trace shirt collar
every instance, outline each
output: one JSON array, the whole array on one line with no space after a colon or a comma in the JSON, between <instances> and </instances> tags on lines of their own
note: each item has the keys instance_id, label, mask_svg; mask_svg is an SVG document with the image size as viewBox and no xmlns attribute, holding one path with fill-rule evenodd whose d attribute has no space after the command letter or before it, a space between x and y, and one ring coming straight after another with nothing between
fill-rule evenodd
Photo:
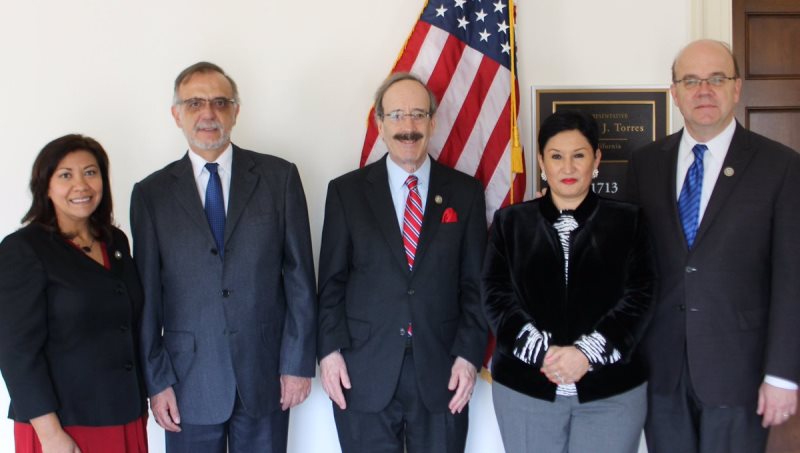
<instances>
[{"instance_id":1,"label":"shirt collar","mask_svg":"<svg viewBox=\"0 0 800 453\"><path fill-rule=\"evenodd\" d=\"M386 161L389 183L393 187L402 189L407 179L410 174L404 169L397 164L387 155ZM426 156L424 163L413 173L418 179L418 185L421 186L429 187L430 171L431 165L429 156Z\"/></svg>"},{"instance_id":2,"label":"shirt collar","mask_svg":"<svg viewBox=\"0 0 800 453\"><path fill-rule=\"evenodd\" d=\"M726 155L736 129L736 122L733 118L730 123L722 132L712 139L704 143L707 147L712 156L720 160ZM691 150L697 143L702 143L693 138L685 127L682 136L682 144L681 148L689 151L686 154L685 159L692 155ZM691 158L694 159L693 155Z\"/></svg>"},{"instance_id":3,"label":"shirt collar","mask_svg":"<svg viewBox=\"0 0 800 453\"><path fill-rule=\"evenodd\" d=\"M232 146L230 143L227 148L223 152L214 162L216 162L223 173L231 174L232 160ZM188 154L192 165L194 177L198 179L200 175L205 168L205 164L208 163L205 159L190 149L189 149Z\"/></svg>"}]
</instances>

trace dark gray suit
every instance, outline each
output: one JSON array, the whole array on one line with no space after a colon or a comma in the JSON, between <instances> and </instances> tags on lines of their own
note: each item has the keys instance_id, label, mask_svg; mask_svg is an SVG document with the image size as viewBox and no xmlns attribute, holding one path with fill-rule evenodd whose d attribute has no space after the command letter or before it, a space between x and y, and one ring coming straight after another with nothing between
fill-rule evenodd
<instances>
[{"instance_id":1,"label":"dark gray suit","mask_svg":"<svg viewBox=\"0 0 800 453\"><path fill-rule=\"evenodd\" d=\"M143 364L148 391L151 396L170 386L175 390L182 422L201 425L222 423L230 417L238 393L245 411L252 417L261 417L280 408L280 374L314 377L316 307L313 262L305 197L296 167L281 159L234 147L229 201L225 231L225 258L221 260L204 213L188 155L158 171L136 185L132 193L131 212L135 258L141 274L145 295L142 335Z\"/></svg>"},{"instance_id":2,"label":"dark gray suit","mask_svg":"<svg viewBox=\"0 0 800 453\"><path fill-rule=\"evenodd\" d=\"M668 395L676 391L682 379L689 382L695 396L702 404L715 407L739 406L755 413L759 386L767 374L796 382L800 381L800 202L800 156L788 148L737 125L723 166L700 224L693 249L688 251L677 211L676 192L676 168L681 132L649 145L635 153L630 163L629 180L634 201L642 206L654 236L660 281L655 314L642 345L650 370L649 392L653 395Z\"/></svg>"}]
</instances>

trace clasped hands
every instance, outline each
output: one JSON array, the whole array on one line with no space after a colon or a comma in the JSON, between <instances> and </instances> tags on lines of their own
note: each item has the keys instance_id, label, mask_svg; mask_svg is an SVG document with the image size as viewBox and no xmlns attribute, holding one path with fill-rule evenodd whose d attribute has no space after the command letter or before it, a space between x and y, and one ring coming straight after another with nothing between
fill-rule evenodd
<instances>
[{"instance_id":1,"label":"clasped hands","mask_svg":"<svg viewBox=\"0 0 800 453\"><path fill-rule=\"evenodd\" d=\"M352 387L347 370L347 366L341 353L335 350L320 361L320 369L323 388L328 396L343 411L347 406L343 391ZM449 403L448 407L452 414L461 413L471 398L476 380L477 374L476 367L461 357L457 357L454 361L451 371L451 375L448 385L448 389L455 392Z\"/></svg>"},{"instance_id":2,"label":"clasped hands","mask_svg":"<svg viewBox=\"0 0 800 453\"><path fill-rule=\"evenodd\" d=\"M579 350L573 346L555 346L551 345L547 351L543 360L541 371L551 382L557 385L564 385L573 384L579 381L588 371L590 367L587 357Z\"/></svg>"}]
</instances>

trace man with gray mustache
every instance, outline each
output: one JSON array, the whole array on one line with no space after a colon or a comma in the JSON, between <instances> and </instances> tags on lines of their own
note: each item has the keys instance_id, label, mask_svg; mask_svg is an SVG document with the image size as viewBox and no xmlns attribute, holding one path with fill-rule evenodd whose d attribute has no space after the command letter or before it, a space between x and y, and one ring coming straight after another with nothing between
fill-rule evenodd
<instances>
[{"instance_id":1,"label":"man with gray mustache","mask_svg":"<svg viewBox=\"0 0 800 453\"><path fill-rule=\"evenodd\" d=\"M422 80L410 73L396 73L385 80L375 95L375 122L389 152L380 160L329 182L320 254L318 351L322 385L332 401L340 445L344 453L406 452L415 453L464 452L468 427L468 407L488 337L488 328L480 305L479 278L486 240L484 189L476 179L436 162L427 152L435 126L436 98Z\"/></svg>"},{"instance_id":2,"label":"man with gray mustache","mask_svg":"<svg viewBox=\"0 0 800 453\"><path fill-rule=\"evenodd\" d=\"M241 107L236 83L217 65L202 61L183 70L175 81L172 115L188 141L189 149L183 158L150 175L133 188L131 207L134 253L144 288L145 300L141 324L141 354L151 409L156 422L166 430L167 453L286 452L289 409L304 401L310 391L310 381L315 372L316 290L306 201L297 168L283 159L242 149L231 143L230 135Z\"/></svg>"}]
</instances>

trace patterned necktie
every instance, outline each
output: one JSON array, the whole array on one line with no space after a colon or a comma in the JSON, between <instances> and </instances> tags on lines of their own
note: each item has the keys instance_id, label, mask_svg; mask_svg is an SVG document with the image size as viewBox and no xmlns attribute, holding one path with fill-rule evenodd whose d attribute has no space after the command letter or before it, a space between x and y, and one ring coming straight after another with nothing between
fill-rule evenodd
<instances>
[{"instance_id":1,"label":"patterned necktie","mask_svg":"<svg viewBox=\"0 0 800 453\"><path fill-rule=\"evenodd\" d=\"M423 218L421 198L418 189L418 178L411 174L407 179L405 183L409 190L403 220L403 239L409 270L413 269L414 261Z\"/></svg>"},{"instance_id":2,"label":"patterned necktie","mask_svg":"<svg viewBox=\"0 0 800 453\"><path fill-rule=\"evenodd\" d=\"M678 210L689 250L692 248L697 232L699 221L699 212L704 170L703 163L703 157L708 148L703 144L696 144L692 149L695 158L688 170L684 182L678 201Z\"/></svg>"},{"instance_id":3,"label":"patterned necktie","mask_svg":"<svg viewBox=\"0 0 800 453\"><path fill-rule=\"evenodd\" d=\"M206 190L204 211L215 240L220 257L223 257L224 251L225 211L221 180L218 171L218 163L208 163L204 166L210 173Z\"/></svg>"}]
</instances>

